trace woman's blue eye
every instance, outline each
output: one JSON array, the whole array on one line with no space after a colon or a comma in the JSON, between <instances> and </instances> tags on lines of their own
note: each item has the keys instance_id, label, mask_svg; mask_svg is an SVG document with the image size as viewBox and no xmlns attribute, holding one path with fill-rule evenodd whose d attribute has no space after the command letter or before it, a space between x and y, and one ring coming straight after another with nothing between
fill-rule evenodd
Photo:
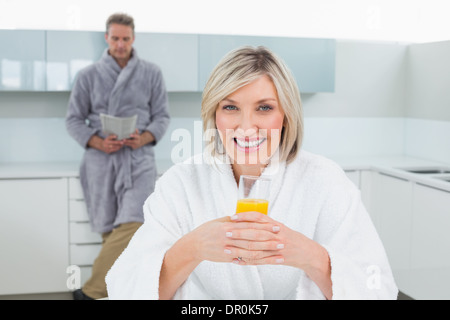
<instances>
[{"instance_id":1,"label":"woman's blue eye","mask_svg":"<svg viewBox=\"0 0 450 320\"><path fill-rule=\"evenodd\" d=\"M235 110L237 109L236 106L231 105L230 105L223 106L223 109L226 110Z\"/></svg>"},{"instance_id":2,"label":"woman's blue eye","mask_svg":"<svg viewBox=\"0 0 450 320\"><path fill-rule=\"evenodd\" d=\"M273 109L271 106L266 105L262 105L261 107L260 105L260 110L265 111L269 111Z\"/></svg>"}]
</instances>

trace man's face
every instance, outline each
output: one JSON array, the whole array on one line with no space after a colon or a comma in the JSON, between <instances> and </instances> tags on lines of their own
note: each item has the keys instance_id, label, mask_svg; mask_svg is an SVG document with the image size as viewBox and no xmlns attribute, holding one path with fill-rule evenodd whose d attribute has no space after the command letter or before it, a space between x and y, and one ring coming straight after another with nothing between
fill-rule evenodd
<instances>
[{"instance_id":1,"label":"man's face","mask_svg":"<svg viewBox=\"0 0 450 320\"><path fill-rule=\"evenodd\" d=\"M132 28L129 26L118 24L111 24L108 31L105 35L106 42L108 43L109 49L109 54L115 59L119 62L127 61L130 57L132 49L132 45L135 39Z\"/></svg>"}]
</instances>

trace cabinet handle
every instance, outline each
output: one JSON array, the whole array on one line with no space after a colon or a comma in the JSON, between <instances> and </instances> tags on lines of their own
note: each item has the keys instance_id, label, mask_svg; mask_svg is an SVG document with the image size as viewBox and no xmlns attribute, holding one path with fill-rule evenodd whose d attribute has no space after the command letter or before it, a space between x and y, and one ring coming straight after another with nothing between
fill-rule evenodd
<instances>
[{"instance_id":1,"label":"cabinet handle","mask_svg":"<svg viewBox=\"0 0 450 320\"><path fill-rule=\"evenodd\" d=\"M442 189L438 187L428 185L418 182L416 184L421 186L429 188L440 191L448 193L450 193L450 191L443 189Z\"/></svg>"},{"instance_id":2,"label":"cabinet handle","mask_svg":"<svg viewBox=\"0 0 450 320\"><path fill-rule=\"evenodd\" d=\"M385 176L396 179L404 181L409 182L410 180L396 176L393 176L393 175L381 172L379 172L379 174Z\"/></svg>"}]
</instances>

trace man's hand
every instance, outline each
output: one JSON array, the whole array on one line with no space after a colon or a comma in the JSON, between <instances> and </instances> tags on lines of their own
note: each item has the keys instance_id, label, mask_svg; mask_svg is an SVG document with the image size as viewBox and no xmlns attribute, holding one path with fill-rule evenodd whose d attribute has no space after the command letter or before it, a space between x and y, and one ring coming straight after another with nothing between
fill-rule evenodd
<instances>
[{"instance_id":1,"label":"man's hand","mask_svg":"<svg viewBox=\"0 0 450 320\"><path fill-rule=\"evenodd\" d=\"M117 136L113 135L110 135L104 139L96 135L93 135L88 142L88 146L104 152L108 154L114 153L122 148L124 144L123 140L116 140Z\"/></svg>"},{"instance_id":2,"label":"man's hand","mask_svg":"<svg viewBox=\"0 0 450 320\"><path fill-rule=\"evenodd\" d=\"M131 134L129 139L126 139L122 140L124 145L131 147L134 150L154 141L155 139L152 134L148 131L142 131L144 132L140 135L137 129L136 129L135 133Z\"/></svg>"}]
</instances>

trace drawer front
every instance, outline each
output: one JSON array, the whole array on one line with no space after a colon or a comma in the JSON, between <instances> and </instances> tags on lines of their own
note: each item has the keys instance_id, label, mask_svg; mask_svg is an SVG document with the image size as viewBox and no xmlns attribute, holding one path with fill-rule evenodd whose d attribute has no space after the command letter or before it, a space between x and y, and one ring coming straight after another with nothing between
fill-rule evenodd
<instances>
[{"instance_id":1,"label":"drawer front","mask_svg":"<svg viewBox=\"0 0 450 320\"><path fill-rule=\"evenodd\" d=\"M69 181L69 199L84 199L83 191L81 186L80 179L78 178L70 178Z\"/></svg>"},{"instance_id":2,"label":"drawer front","mask_svg":"<svg viewBox=\"0 0 450 320\"><path fill-rule=\"evenodd\" d=\"M89 218L88 216L86 204L84 200L70 200L69 203L69 221L84 222L89 222Z\"/></svg>"},{"instance_id":3,"label":"drawer front","mask_svg":"<svg viewBox=\"0 0 450 320\"><path fill-rule=\"evenodd\" d=\"M102 243L102 239L100 234L91 231L91 227L89 223L85 222L70 222L70 243L73 244Z\"/></svg>"},{"instance_id":4,"label":"drawer front","mask_svg":"<svg viewBox=\"0 0 450 320\"><path fill-rule=\"evenodd\" d=\"M101 249L101 244L91 244L87 245L75 244L71 244L70 247L70 264L75 265L81 266L85 266L92 265L94 261L98 255Z\"/></svg>"}]
</instances>

